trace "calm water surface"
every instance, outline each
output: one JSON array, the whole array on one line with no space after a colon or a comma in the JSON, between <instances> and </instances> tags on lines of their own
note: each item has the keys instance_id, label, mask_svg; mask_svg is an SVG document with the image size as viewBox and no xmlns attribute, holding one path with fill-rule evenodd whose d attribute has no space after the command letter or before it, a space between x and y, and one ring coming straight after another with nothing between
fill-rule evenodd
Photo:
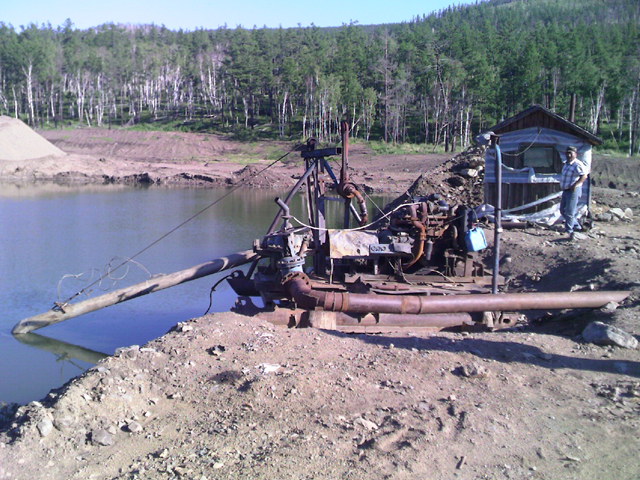
<instances>
[{"instance_id":1,"label":"calm water surface","mask_svg":"<svg viewBox=\"0 0 640 480\"><path fill-rule=\"evenodd\" d=\"M224 189L181 189L110 187L62 187L54 186L22 187L0 186L0 403L24 403L42 398L52 389L83 372L102 357L113 353L116 348L136 344L141 345L165 333L178 322L203 315L208 307L210 287L229 272L223 272L47 327L18 341L9 332L19 320L48 311L56 300L65 300L103 274L110 264L117 266L126 258L134 255L228 192ZM93 288L92 296L143 281L149 275L178 271L230 253L250 249L254 238L262 238L278 209L273 200L277 194L284 196L286 192L251 190L237 190L135 259L136 263L112 273L111 277ZM224 281L214 294L212 311L229 311L236 296ZM301 200L292 203L292 212L301 218Z\"/></svg>"}]
</instances>

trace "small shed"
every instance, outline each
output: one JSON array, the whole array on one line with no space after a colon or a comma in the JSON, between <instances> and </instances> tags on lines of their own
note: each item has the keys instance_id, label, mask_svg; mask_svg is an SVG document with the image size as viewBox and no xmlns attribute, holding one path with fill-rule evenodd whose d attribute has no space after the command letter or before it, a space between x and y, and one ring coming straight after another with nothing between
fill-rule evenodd
<instances>
[{"instance_id":1,"label":"small shed","mask_svg":"<svg viewBox=\"0 0 640 480\"><path fill-rule=\"evenodd\" d=\"M499 136L499 142L503 167L502 174L502 207L505 214L552 224L560 218L559 209L559 198L561 194L559 182L567 147L572 145L577 148L579 160L591 171L592 155L592 147L602 144L602 140L575 124L538 105L534 105L520 113L503 121L489 129ZM495 205L496 196L495 179L495 169L496 161L494 149L488 149L485 155L484 195L486 204ZM591 190L589 177L583 186L582 196L578 205L579 219L587 215Z\"/></svg>"}]
</instances>

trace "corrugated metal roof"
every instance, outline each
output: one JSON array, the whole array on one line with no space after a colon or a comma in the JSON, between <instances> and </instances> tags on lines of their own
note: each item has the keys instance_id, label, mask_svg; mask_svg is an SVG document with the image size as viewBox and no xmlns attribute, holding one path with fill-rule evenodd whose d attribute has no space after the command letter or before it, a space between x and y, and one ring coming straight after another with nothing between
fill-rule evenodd
<instances>
[{"instance_id":1,"label":"corrugated metal roof","mask_svg":"<svg viewBox=\"0 0 640 480\"><path fill-rule=\"evenodd\" d=\"M583 138L592 145L600 145L604 142L601 139L575 124L539 105L532 105L531 107L507 119L488 129L496 134L506 133L512 131L538 126L552 129L572 134L578 137Z\"/></svg>"}]
</instances>

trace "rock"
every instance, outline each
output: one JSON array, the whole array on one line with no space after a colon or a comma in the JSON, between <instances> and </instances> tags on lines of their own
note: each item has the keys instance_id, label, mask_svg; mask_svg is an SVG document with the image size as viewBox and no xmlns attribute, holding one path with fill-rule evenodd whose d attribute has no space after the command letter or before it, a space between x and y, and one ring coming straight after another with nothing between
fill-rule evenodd
<instances>
[{"instance_id":1,"label":"rock","mask_svg":"<svg viewBox=\"0 0 640 480\"><path fill-rule=\"evenodd\" d=\"M456 369L456 373L462 376L469 378L481 378L486 377L490 372L484 367L475 363L470 363L472 364L465 365Z\"/></svg>"},{"instance_id":2,"label":"rock","mask_svg":"<svg viewBox=\"0 0 640 480\"><path fill-rule=\"evenodd\" d=\"M280 365L274 364L269 364L266 363L258 365L258 367L262 372L263 374L276 373L281 367Z\"/></svg>"},{"instance_id":3,"label":"rock","mask_svg":"<svg viewBox=\"0 0 640 480\"><path fill-rule=\"evenodd\" d=\"M53 424L55 428L64 433L70 433L75 422L73 417L65 414L57 415L54 412L54 417Z\"/></svg>"},{"instance_id":4,"label":"rock","mask_svg":"<svg viewBox=\"0 0 640 480\"><path fill-rule=\"evenodd\" d=\"M469 169L470 168L476 168L480 166L484 166L485 162L484 158L480 157L474 157L468 160Z\"/></svg>"},{"instance_id":5,"label":"rock","mask_svg":"<svg viewBox=\"0 0 640 480\"><path fill-rule=\"evenodd\" d=\"M603 212L605 213L599 213L595 215L595 220L597 221L604 222L608 222L612 221L613 217L612 213L607 212Z\"/></svg>"},{"instance_id":6,"label":"rock","mask_svg":"<svg viewBox=\"0 0 640 480\"><path fill-rule=\"evenodd\" d=\"M592 322L586 327L582 333L582 336L586 342L602 345L614 345L626 348L635 349L638 345L637 339L631 335L615 327L609 326L601 322Z\"/></svg>"},{"instance_id":7,"label":"rock","mask_svg":"<svg viewBox=\"0 0 640 480\"><path fill-rule=\"evenodd\" d=\"M207 349L207 352L211 355L215 356L219 356L226 351L226 348L222 345L217 345Z\"/></svg>"},{"instance_id":8,"label":"rock","mask_svg":"<svg viewBox=\"0 0 640 480\"><path fill-rule=\"evenodd\" d=\"M476 178L478 175L478 170L471 168L467 168L462 170L459 172L459 175L465 178Z\"/></svg>"},{"instance_id":9,"label":"rock","mask_svg":"<svg viewBox=\"0 0 640 480\"><path fill-rule=\"evenodd\" d=\"M143 428L138 422L132 421L127 425L128 431L132 433L136 433L141 431L144 429Z\"/></svg>"},{"instance_id":10,"label":"rock","mask_svg":"<svg viewBox=\"0 0 640 480\"><path fill-rule=\"evenodd\" d=\"M359 425L363 426L366 430L370 431L378 429L378 425L373 422L372 422L361 417L358 417L354 422L355 425Z\"/></svg>"},{"instance_id":11,"label":"rock","mask_svg":"<svg viewBox=\"0 0 640 480\"><path fill-rule=\"evenodd\" d=\"M613 313L619 306L620 305L616 302L610 302L605 305L605 306L601 308L601 311L605 313Z\"/></svg>"},{"instance_id":12,"label":"rock","mask_svg":"<svg viewBox=\"0 0 640 480\"><path fill-rule=\"evenodd\" d=\"M624 214L626 218L631 219L633 218L633 212L630 208L626 208L624 211Z\"/></svg>"},{"instance_id":13,"label":"rock","mask_svg":"<svg viewBox=\"0 0 640 480\"><path fill-rule=\"evenodd\" d=\"M53 429L53 424L49 418L45 418L38 422L37 424L37 428L39 432L42 437L45 437L49 435Z\"/></svg>"},{"instance_id":14,"label":"rock","mask_svg":"<svg viewBox=\"0 0 640 480\"><path fill-rule=\"evenodd\" d=\"M138 345L131 345L133 346L119 348L114 351L114 356L119 356L124 358L128 358L134 360L136 359L140 348Z\"/></svg>"},{"instance_id":15,"label":"rock","mask_svg":"<svg viewBox=\"0 0 640 480\"><path fill-rule=\"evenodd\" d=\"M114 437L105 430L103 429L94 430L91 434L91 440L94 445L107 446L113 445L114 441Z\"/></svg>"},{"instance_id":16,"label":"rock","mask_svg":"<svg viewBox=\"0 0 640 480\"><path fill-rule=\"evenodd\" d=\"M624 211L621 209L616 207L609 209L609 213L620 219L626 219L626 217Z\"/></svg>"}]
</instances>

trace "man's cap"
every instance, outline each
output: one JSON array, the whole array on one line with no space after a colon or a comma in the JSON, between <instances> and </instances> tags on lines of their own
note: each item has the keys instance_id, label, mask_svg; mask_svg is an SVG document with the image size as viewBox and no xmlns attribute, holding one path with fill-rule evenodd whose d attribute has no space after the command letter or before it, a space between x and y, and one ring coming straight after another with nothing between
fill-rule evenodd
<instances>
[{"instance_id":1,"label":"man's cap","mask_svg":"<svg viewBox=\"0 0 640 480\"><path fill-rule=\"evenodd\" d=\"M570 152L578 153L577 152L577 148L574 146L569 146L567 149L567 153Z\"/></svg>"}]
</instances>

